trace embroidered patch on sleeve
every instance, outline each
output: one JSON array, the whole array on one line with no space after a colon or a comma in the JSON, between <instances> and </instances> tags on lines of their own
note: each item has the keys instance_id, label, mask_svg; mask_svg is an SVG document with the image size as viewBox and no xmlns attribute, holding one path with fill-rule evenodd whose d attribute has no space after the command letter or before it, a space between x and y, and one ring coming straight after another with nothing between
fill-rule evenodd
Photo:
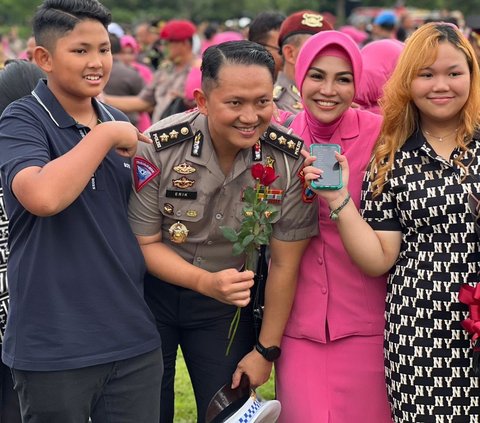
<instances>
[{"instance_id":1,"label":"embroidered patch on sleeve","mask_svg":"<svg viewBox=\"0 0 480 423\"><path fill-rule=\"evenodd\" d=\"M136 192L139 192L147 184L158 175L160 174L160 169L146 159L139 157L135 157L133 161L134 163L134 173L133 171Z\"/></svg>"}]
</instances>

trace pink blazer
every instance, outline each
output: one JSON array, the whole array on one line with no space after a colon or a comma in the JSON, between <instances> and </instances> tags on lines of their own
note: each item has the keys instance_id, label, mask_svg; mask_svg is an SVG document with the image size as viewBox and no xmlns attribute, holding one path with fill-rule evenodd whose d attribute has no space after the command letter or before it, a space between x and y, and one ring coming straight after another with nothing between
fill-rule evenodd
<instances>
[{"instance_id":1,"label":"pink blazer","mask_svg":"<svg viewBox=\"0 0 480 423\"><path fill-rule=\"evenodd\" d=\"M301 262L297 289L291 314L285 332L287 336L309 339L323 343L327 341L327 324L329 339L333 340L353 335L383 335L386 288L386 277L373 278L363 274L351 260L344 248L335 224L329 217L330 210L324 200L318 198L319 204L319 223L320 233L311 240ZM331 143L339 144L349 163L350 172L349 191L355 204L359 207L362 181L371 157L371 153L380 131L382 116L358 109L349 109L331 139ZM306 149L311 143L303 111L292 122L291 128L306 141Z\"/></svg>"}]
</instances>

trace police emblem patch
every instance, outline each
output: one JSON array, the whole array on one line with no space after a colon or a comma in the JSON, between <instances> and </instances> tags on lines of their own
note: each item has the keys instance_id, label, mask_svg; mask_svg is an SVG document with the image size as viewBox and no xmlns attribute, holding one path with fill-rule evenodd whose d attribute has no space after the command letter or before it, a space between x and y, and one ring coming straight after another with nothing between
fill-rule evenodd
<instances>
[{"instance_id":1,"label":"police emblem patch","mask_svg":"<svg viewBox=\"0 0 480 423\"><path fill-rule=\"evenodd\" d=\"M135 157L133 161L134 165L134 172L133 172L135 187L136 191L138 192L155 177L160 174L160 169L146 159L139 157Z\"/></svg>"}]
</instances>

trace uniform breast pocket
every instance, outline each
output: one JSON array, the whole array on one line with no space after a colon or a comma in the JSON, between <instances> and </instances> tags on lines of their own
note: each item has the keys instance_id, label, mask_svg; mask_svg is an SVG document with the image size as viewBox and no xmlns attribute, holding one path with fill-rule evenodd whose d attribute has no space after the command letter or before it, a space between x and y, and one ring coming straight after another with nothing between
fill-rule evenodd
<instances>
[{"instance_id":1,"label":"uniform breast pocket","mask_svg":"<svg viewBox=\"0 0 480 423\"><path fill-rule=\"evenodd\" d=\"M204 217L204 212L205 208L204 205L196 201L181 200L164 197L159 199L160 210L166 220L170 219L175 220L184 220L190 222L200 222Z\"/></svg>"},{"instance_id":2,"label":"uniform breast pocket","mask_svg":"<svg viewBox=\"0 0 480 423\"><path fill-rule=\"evenodd\" d=\"M184 200L161 197L159 201L160 210L163 216L164 226L166 230L173 224L180 221L188 230L190 239L201 232L207 224L205 221L205 205L195 201Z\"/></svg>"}]
</instances>

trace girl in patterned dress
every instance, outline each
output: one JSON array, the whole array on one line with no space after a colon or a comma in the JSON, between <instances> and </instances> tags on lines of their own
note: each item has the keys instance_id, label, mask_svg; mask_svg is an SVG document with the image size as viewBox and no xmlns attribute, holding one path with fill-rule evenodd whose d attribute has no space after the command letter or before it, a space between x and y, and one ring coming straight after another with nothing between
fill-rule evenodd
<instances>
[{"instance_id":1,"label":"girl in patterned dress","mask_svg":"<svg viewBox=\"0 0 480 423\"><path fill-rule=\"evenodd\" d=\"M389 398L396 422L478 422L480 417L480 397L479 380L472 369L472 351L468 333L462 329L461 322L468 314L467 307L459 301L460 286L465 283L473 286L477 283L480 258L480 245L474 230L474 220L468 209L468 193L480 191L480 137L477 131L480 120L480 75L475 55L468 41L454 25L442 23L430 23L419 28L409 39L392 76L387 84L382 102L384 121L370 169L365 176L361 205L363 220L352 201L344 201L347 196L346 188L333 192L319 192L338 216L337 225L346 248L354 261L369 275L389 273L386 308L385 352L386 376ZM309 165L304 171L307 182L318 178L321 172ZM345 156L337 156L343 170L345 187L348 180L348 165ZM307 157L306 164L312 164L312 157Z\"/></svg>"}]
</instances>

